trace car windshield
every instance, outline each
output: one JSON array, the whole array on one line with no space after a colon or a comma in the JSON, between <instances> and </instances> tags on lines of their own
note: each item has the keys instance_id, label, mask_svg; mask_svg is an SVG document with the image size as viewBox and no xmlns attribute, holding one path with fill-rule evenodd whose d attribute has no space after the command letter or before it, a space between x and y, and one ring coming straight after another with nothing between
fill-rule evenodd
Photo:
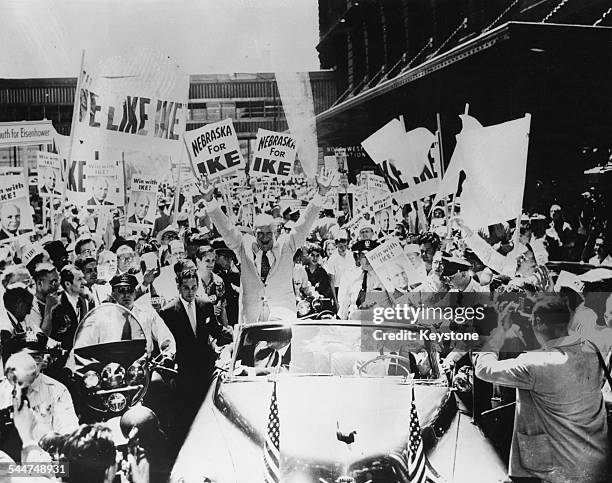
<instances>
[{"instance_id":1,"label":"car windshield","mask_svg":"<svg viewBox=\"0 0 612 483\"><path fill-rule=\"evenodd\" d=\"M261 326L246 328L242 333L238 346L232 374L236 376L260 376L278 372L299 375L382 377L398 377L406 379L435 380L439 378L437 354L431 350L429 342L418 337L418 331L412 326L402 328L378 325L336 324L318 324L288 326L284 325Z\"/></svg>"}]
</instances>

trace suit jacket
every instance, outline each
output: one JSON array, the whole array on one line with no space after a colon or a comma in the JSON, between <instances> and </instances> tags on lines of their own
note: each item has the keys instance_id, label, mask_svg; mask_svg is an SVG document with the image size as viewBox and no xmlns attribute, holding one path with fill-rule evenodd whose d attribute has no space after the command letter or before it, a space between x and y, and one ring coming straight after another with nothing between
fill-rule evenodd
<instances>
[{"instance_id":1,"label":"suit jacket","mask_svg":"<svg viewBox=\"0 0 612 483\"><path fill-rule=\"evenodd\" d=\"M4 240L6 239L15 237L25 233L29 230L19 230L15 233L11 233L2 228L0 228L0 240Z\"/></svg>"},{"instance_id":2,"label":"suit jacket","mask_svg":"<svg viewBox=\"0 0 612 483\"><path fill-rule=\"evenodd\" d=\"M134 214L128 218L128 223L141 224L152 224L145 218L141 219L143 220L138 220L135 214Z\"/></svg>"},{"instance_id":3,"label":"suit jacket","mask_svg":"<svg viewBox=\"0 0 612 483\"><path fill-rule=\"evenodd\" d=\"M600 481L605 469L608 447L606 413L601 391L602 371L592 347L584 343L576 334L548 341L548 348L521 354L516 359L498 360L497 354L489 352L475 353L475 376L487 382L518 389L513 438L510 453L509 475L517 477L536 477L551 482L589 482Z\"/></svg>"},{"instance_id":4,"label":"suit jacket","mask_svg":"<svg viewBox=\"0 0 612 483\"><path fill-rule=\"evenodd\" d=\"M317 216L325 199L317 194L300 217L300 221L296 224L289 235L280 236L276 241L272 249L275 259L264 285L255 264L255 252L258 250L255 237L248 234L242 234L222 211L219 204L214 201L208 204L207 210L212 221L229 248L235 252L240 262L241 270L241 284L243 288L242 303L242 313L243 323L256 323L262 311L262 300L266 298L271 309L282 308L296 314L296 299L293 289L292 277L294 264L293 259L296 250L303 245Z\"/></svg>"},{"instance_id":5,"label":"suit jacket","mask_svg":"<svg viewBox=\"0 0 612 483\"><path fill-rule=\"evenodd\" d=\"M82 320L89 309L89 303L85 297L79 295L79 301L81 308L79 318L69 301L65 293L62 293L59 304L54 307L51 312L51 327L48 336L55 340L61 342L62 348L66 350L72 349L75 334L80 320Z\"/></svg>"},{"instance_id":6,"label":"suit jacket","mask_svg":"<svg viewBox=\"0 0 612 483\"><path fill-rule=\"evenodd\" d=\"M89 199L88 198L87 205L112 205L112 203L105 200L101 203L100 203L93 197Z\"/></svg>"},{"instance_id":7,"label":"suit jacket","mask_svg":"<svg viewBox=\"0 0 612 483\"><path fill-rule=\"evenodd\" d=\"M231 333L217 322L214 314L213 305L198 298L195 299L196 309L196 335L194 333L181 299L177 297L160 311L160 315L173 334L176 344L176 360L179 372L177 380L179 386L186 387L195 384L208 387L207 383L214 369L214 365L218 355L209 343L209 336L211 336L221 344L229 343L231 339Z\"/></svg>"}]
</instances>

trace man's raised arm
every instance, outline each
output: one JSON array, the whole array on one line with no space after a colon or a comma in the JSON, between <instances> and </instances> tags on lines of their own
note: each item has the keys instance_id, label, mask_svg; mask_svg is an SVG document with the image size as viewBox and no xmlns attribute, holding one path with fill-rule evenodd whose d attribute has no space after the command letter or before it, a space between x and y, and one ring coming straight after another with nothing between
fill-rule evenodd
<instances>
[{"instance_id":1,"label":"man's raised arm","mask_svg":"<svg viewBox=\"0 0 612 483\"><path fill-rule=\"evenodd\" d=\"M207 182L200 189L206 203L206 212L221 236L229 248L235 252L238 257L242 240L242 235L230 219L222 212L220 203L214 197L214 186Z\"/></svg>"},{"instance_id":2,"label":"man's raised arm","mask_svg":"<svg viewBox=\"0 0 612 483\"><path fill-rule=\"evenodd\" d=\"M324 204L324 200L326 195L329 191L337 173L331 172L323 169L320 176L316 177L317 187L317 192L296 224L290 233L289 238L290 247L294 251L303 246L307 238L314 223L318 218L319 213Z\"/></svg>"}]
</instances>

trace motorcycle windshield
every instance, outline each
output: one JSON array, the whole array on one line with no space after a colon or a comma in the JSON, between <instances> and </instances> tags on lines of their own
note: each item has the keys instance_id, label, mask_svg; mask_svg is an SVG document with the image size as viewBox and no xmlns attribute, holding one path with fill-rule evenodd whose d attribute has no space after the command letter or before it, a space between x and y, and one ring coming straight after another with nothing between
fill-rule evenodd
<instances>
[{"instance_id":1,"label":"motorcycle windshield","mask_svg":"<svg viewBox=\"0 0 612 483\"><path fill-rule=\"evenodd\" d=\"M146 348L146 339L144 331L138 321L130 311L121 305L110 303L104 303L91 310L81 322L78 327L75 336L73 349L76 357L90 361L94 360L103 363L113 362L124 363L130 363L144 355Z\"/></svg>"}]
</instances>

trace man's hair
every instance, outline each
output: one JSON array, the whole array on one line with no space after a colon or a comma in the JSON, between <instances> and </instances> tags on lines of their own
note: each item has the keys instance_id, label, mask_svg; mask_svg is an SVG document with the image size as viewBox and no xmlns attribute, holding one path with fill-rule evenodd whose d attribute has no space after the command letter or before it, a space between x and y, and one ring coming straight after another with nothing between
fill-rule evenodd
<instances>
[{"instance_id":1,"label":"man's hair","mask_svg":"<svg viewBox=\"0 0 612 483\"><path fill-rule=\"evenodd\" d=\"M66 436L63 446L63 453L70 465L69 482L86 482L96 483L104 481L106 470L114 464L116 459L116 449L113 441L111 428L100 423L82 425L72 433Z\"/></svg>"},{"instance_id":2,"label":"man's hair","mask_svg":"<svg viewBox=\"0 0 612 483\"><path fill-rule=\"evenodd\" d=\"M61 285L65 288L65 287L68 282L72 283L74 281L74 277L75 271L79 270L75 265L71 264L67 264L61 269L60 274L60 281Z\"/></svg>"},{"instance_id":3,"label":"man's hair","mask_svg":"<svg viewBox=\"0 0 612 483\"><path fill-rule=\"evenodd\" d=\"M199 278L198 275L197 270L192 268L188 268L188 269L180 271L177 275L177 282L179 286L185 281L190 279L194 279L199 282Z\"/></svg>"},{"instance_id":4,"label":"man's hair","mask_svg":"<svg viewBox=\"0 0 612 483\"><path fill-rule=\"evenodd\" d=\"M205 255L209 253L211 253L215 254L215 252L210 244L205 244L203 245L198 247L195 253L195 257L199 260L202 260Z\"/></svg>"},{"instance_id":5,"label":"man's hair","mask_svg":"<svg viewBox=\"0 0 612 483\"><path fill-rule=\"evenodd\" d=\"M22 213L21 212L21 209L17 204L13 203L7 203L0 205L0 216L5 212L3 211L9 207L13 207L17 209L18 214Z\"/></svg>"},{"instance_id":6,"label":"man's hair","mask_svg":"<svg viewBox=\"0 0 612 483\"><path fill-rule=\"evenodd\" d=\"M34 297L32 293L25 288L21 287L8 288L3 295L3 300L6 310L12 313L19 303L23 303L32 302Z\"/></svg>"},{"instance_id":7,"label":"man's hair","mask_svg":"<svg viewBox=\"0 0 612 483\"><path fill-rule=\"evenodd\" d=\"M33 278L35 282L38 282L48 275L57 270L52 263L43 262L36 265L34 269Z\"/></svg>"},{"instance_id":8,"label":"man's hair","mask_svg":"<svg viewBox=\"0 0 612 483\"><path fill-rule=\"evenodd\" d=\"M80 255L81 253L81 248L85 245L89 243L94 243L93 239L89 238L83 238L85 239L78 240L75 244L74 250L76 255Z\"/></svg>"},{"instance_id":9,"label":"man's hair","mask_svg":"<svg viewBox=\"0 0 612 483\"><path fill-rule=\"evenodd\" d=\"M81 270L83 273L86 266L91 263L97 263L96 259L90 256L86 257L78 257L75 261L74 265L80 270Z\"/></svg>"},{"instance_id":10,"label":"man's hair","mask_svg":"<svg viewBox=\"0 0 612 483\"><path fill-rule=\"evenodd\" d=\"M430 243L436 251L439 250L441 243L440 244L440 239L438 235L434 233L425 233L418 237L418 243L421 245L428 243Z\"/></svg>"},{"instance_id":11,"label":"man's hair","mask_svg":"<svg viewBox=\"0 0 612 483\"><path fill-rule=\"evenodd\" d=\"M18 275L28 273L26 274L30 275L25 266L21 264L15 264L17 265L12 265L6 268L2 276L2 284L5 288L11 284L16 279Z\"/></svg>"},{"instance_id":12,"label":"man's hair","mask_svg":"<svg viewBox=\"0 0 612 483\"><path fill-rule=\"evenodd\" d=\"M268 227L272 226L274 231L276 223L271 215L265 214L259 214L261 215L257 215L254 219L253 226L256 229L260 227Z\"/></svg>"},{"instance_id":13,"label":"man's hair","mask_svg":"<svg viewBox=\"0 0 612 483\"><path fill-rule=\"evenodd\" d=\"M561 296L554 296L546 295L537 300L533 309L533 314L534 320L539 319L539 323L545 325L552 333L561 331L567 329L571 316L569 309Z\"/></svg>"},{"instance_id":14,"label":"man's hair","mask_svg":"<svg viewBox=\"0 0 612 483\"><path fill-rule=\"evenodd\" d=\"M173 268L174 268L175 275L178 277L179 273L189 269L193 269L195 270L197 268L195 264L192 260L188 259L181 259L183 260L178 260L175 264Z\"/></svg>"}]
</instances>

